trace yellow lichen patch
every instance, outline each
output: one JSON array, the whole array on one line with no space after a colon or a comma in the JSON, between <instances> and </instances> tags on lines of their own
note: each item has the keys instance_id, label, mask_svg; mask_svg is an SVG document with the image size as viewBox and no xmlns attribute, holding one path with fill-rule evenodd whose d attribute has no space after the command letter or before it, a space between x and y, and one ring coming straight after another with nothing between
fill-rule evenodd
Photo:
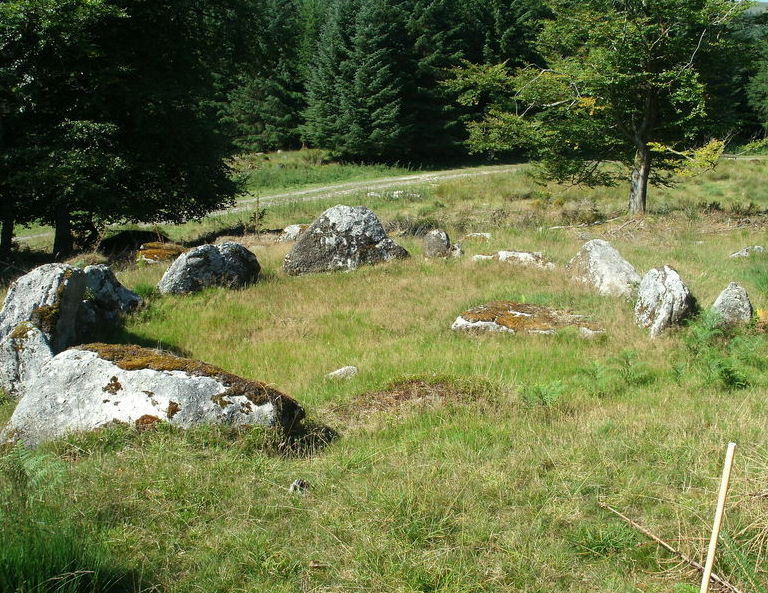
<instances>
[{"instance_id":1,"label":"yellow lichen patch","mask_svg":"<svg viewBox=\"0 0 768 593\"><path fill-rule=\"evenodd\" d=\"M172 243L150 242L142 245L136 255L137 261L147 261L156 262L174 259L186 251L183 246Z\"/></svg>"},{"instance_id":2,"label":"yellow lichen patch","mask_svg":"<svg viewBox=\"0 0 768 593\"><path fill-rule=\"evenodd\" d=\"M45 334L52 334L58 321L60 313L60 309L57 302L55 305L43 305L34 309L31 316L33 324L41 329Z\"/></svg>"},{"instance_id":3,"label":"yellow lichen patch","mask_svg":"<svg viewBox=\"0 0 768 593\"><path fill-rule=\"evenodd\" d=\"M509 301L496 301L473 308L462 314L462 318L469 322L491 322L515 332L531 333L548 332L567 326L584 327L597 332L600 328L595 324L590 322L583 316L566 311L558 310L543 306L524 303L517 303Z\"/></svg>"},{"instance_id":4,"label":"yellow lichen patch","mask_svg":"<svg viewBox=\"0 0 768 593\"><path fill-rule=\"evenodd\" d=\"M16 340L21 340L25 339L34 326L33 326L28 322L22 322L8 335L9 339Z\"/></svg>"},{"instance_id":5,"label":"yellow lichen patch","mask_svg":"<svg viewBox=\"0 0 768 593\"><path fill-rule=\"evenodd\" d=\"M288 396L262 382L252 381L239 377L215 366L199 361L180 357L164 352L132 345L94 343L75 347L76 349L94 352L101 358L112 362L121 369L130 371L134 370L149 369L159 371L181 371L194 376L207 376L215 379L227 387L227 391L216 397L221 398L236 396L243 396L256 405L271 403L282 408L293 406L298 410L300 409L294 400Z\"/></svg>"}]
</instances>

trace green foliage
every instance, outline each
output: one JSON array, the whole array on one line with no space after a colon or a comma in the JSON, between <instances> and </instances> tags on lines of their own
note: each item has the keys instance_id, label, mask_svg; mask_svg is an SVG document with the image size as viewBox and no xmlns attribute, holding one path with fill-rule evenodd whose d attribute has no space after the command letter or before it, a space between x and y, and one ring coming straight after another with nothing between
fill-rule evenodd
<instances>
[{"instance_id":1,"label":"green foliage","mask_svg":"<svg viewBox=\"0 0 768 593\"><path fill-rule=\"evenodd\" d=\"M623 524L610 523L606 525L601 525L596 527L586 526L579 529L571 536L571 541L583 554L596 558L600 558L634 549L640 543L637 533L629 527Z\"/></svg>"},{"instance_id":2,"label":"green foliage","mask_svg":"<svg viewBox=\"0 0 768 593\"><path fill-rule=\"evenodd\" d=\"M598 166L603 161L620 161L637 176L631 192L630 208L638 211L645 210L645 188L648 180L662 185L671 179L665 172L679 168L681 163L695 158L687 151L706 144L723 116L722 109L715 113L710 104L715 83L700 73L710 65L710 57L728 52L729 47L719 33L739 10L733 2L721 0L693 3L682 0L664 3L617 3L601 0L574 3L561 0L548 2L554 16L543 23L537 46L547 66L528 66L504 77L490 68L458 71L461 84L487 90L489 76L494 73L500 88L515 88L511 96L489 111L485 119L470 126L470 144L475 151L495 151L525 147L540 160L545 178L591 185L608 185L626 180L626 169L614 171ZM708 161L695 153L697 167ZM650 146L658 148L651 157ZM507 107L513 99L514 109Z\"/></svg>"},{"instance_id":3,"label":"green foliage","mask_svg":"<svg viewBox=\"0 0 768 593\"><path fill-rule=\"evenodd\" d=\"M3 541L0 551L0 590L11 593L125 593L138 590L138 585L123 568L118 566L92 529L64 515L50 501L62 496L62 485L66 472L64 464L50 455L33 451L17 445L0 458L0 529Z\"/></svg>"},{"instance_id":4,"label":"green foliage","mask_svg":"<svg viewBox=\"0 0 768 593\"><path fill-rule=\"evenodd\" d=\"M556 405L566 390L565 384L561 381L554 381L547 383L538 383L525 387L521 392L521 396L524 403L529 406L540 406L546 408Z\"/></svg>"}]
</instances>

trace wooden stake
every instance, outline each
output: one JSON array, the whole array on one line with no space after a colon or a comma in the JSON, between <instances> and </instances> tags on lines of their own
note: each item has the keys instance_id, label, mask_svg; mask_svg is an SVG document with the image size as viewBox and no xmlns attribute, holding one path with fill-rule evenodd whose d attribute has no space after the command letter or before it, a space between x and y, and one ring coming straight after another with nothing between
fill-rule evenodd
<instances>
[{"instance_id":1,"label":"wooden stake","mask_svg":"<svg viewBox=\"0 0 768 593\"><path fill-rule=\"evenodd\" d=\"M679 551L650 531L611 506L601 502L599 506L613 513L664 548L671 553L677 556L692 567L702 572L704 571L704 566ZM742 591L715 573L711 573L710 580L735 593L743 593Z\"/></svg>"},{"instance_id":2,"label":"wooden stake","mask_svg":"<svg viewBox=\"0 0 768 593\"><path fill-rule=\"evenodd\" d=\"M720 488L707 557L702 577L700 593L708 593L709 587L710 577L715 558L716 549L724 513L725 503L729 486L731 469L733 464L734 451L736 444L731 441L727 447L726 455L722 475Z\"/></svg>"}]
</instances>

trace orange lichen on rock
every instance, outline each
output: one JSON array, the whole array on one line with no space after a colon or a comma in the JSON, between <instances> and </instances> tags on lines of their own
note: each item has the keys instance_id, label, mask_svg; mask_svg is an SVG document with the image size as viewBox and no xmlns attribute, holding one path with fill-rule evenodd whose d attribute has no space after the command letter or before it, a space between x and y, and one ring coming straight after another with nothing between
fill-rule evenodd
<instances>
[{"instance_id":1,"label":"orange lichen on rock","mask_svg":"<svg viewBox=\"0 0 768 593\"><path fill-rule=\"evenodd\" d=\"M496 301L470 309L460 316L469 323L485 322L493 323L501 327L514 332L531 333L550 333L560 328L571 326L586 328L593 331L601 331L597 325L588 321L584 316L539 305L506 301Z\"/></svg>"},{"instance_id":2,"label":"orange lichen on rock","mask_svg":"<svg viewBox=\"0 0 768 593\"><path fill-rule=\"evenodd\" d=\"M136 255L137 261L152 262L168 261L176 258L187 250L181 245L172 243L152 242L142 244Z\"/></svg>"},{"instance_id":3,"label":"orange lichen on rock","mask_svg":"<svg viewBox=\"0 0 768 593\"><path fill-rule=\"evenodd\" d=\"M180 357L164 352L132 345L95 343L75 347L76 349L94 352L102 359L110 361L120 368L127 371L146 369L161 371L181 371L194 376L205 376L213 378L228 388L216 398L223 398L233 396L243 396L256 405L270 403L283 409L289 407L301 410L297 403L290 397L262 382L248 380L227 372L220 368L200 361Z\"/></svg>"}]
</instances>

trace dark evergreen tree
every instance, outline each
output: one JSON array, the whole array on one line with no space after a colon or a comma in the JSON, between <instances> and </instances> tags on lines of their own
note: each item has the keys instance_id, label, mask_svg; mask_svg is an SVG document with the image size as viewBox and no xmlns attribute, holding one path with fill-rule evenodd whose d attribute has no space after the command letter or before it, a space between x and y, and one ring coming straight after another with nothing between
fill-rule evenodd
<instances>
[{"instance_id":1,"label":"dark evergreen tree","mask_svg":"<svg viewBox=\"0 0 768 593\"><path fill-rule=\"evenodd\" d=\"M4 205L4 225L36 219L56 226L54 252L61 257L68 255L73 248L73 227L120 221L180 221L200 216L229 202L236 190L223 159L231 152L227 138L220 132L215 105L217 89L216 77L227 77L243 47L239 45L242 16L249 11L245 0L176 0L161 3L144 0L10 0L0 5L0 76L3 81L3 139L0 156L13 173L0 173L0 192Z\"/></svg>"}]
</instances>

